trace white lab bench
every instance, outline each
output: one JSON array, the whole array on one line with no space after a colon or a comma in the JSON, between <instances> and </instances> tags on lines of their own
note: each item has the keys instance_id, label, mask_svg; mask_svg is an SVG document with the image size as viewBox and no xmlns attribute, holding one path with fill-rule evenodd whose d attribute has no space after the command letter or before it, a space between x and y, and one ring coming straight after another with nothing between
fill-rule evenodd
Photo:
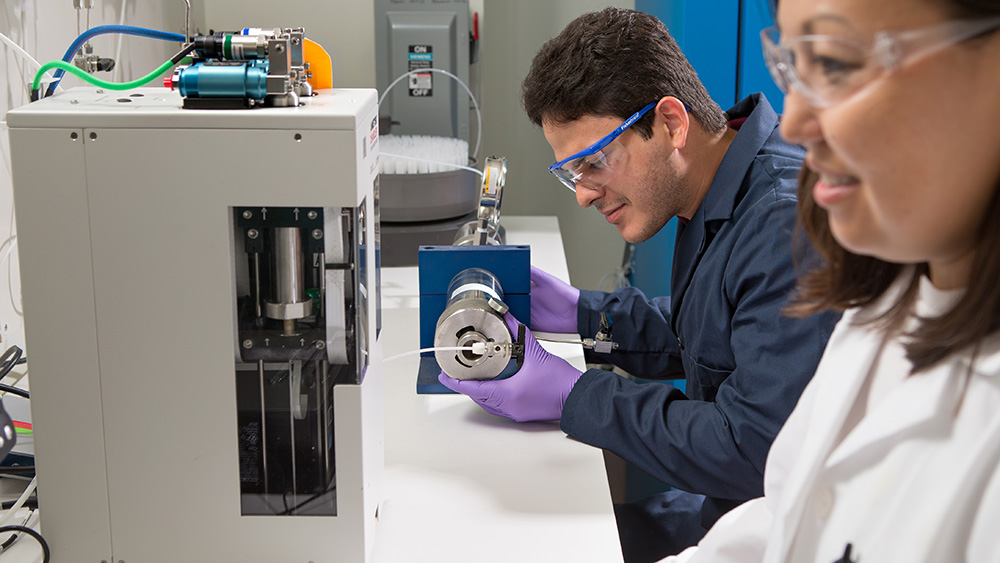
<instances>
[{"instance_id":1,"label":"white lab bench","mask_svg":"<svg viewBox=\"0 0 1000 563\"><path fill-rule=\"evenodd\" d=\"M419 358L413 354L384 364L385 418L385 472L383 500L373 559L374 563L407 562L460 563L581 561L594 562L621 562L622 558L602 451L567 437L555 423L518 423L486 413L467 397L458 395L417 395L414 390ZM382 270L383 354L387 358L419 347L418 268L386 268ZM556 217L502 217L508 244L531 245L531 262L566 280L569 276ZM545 347L583 370L583 354L580 345L544 343Z\"/></svg>"},{"instance_id":2,"label":"white lab bench","mask_svg":"<svg viewBox=\"0 0 1000 563\"><path fill-rule=\"evenodd\" d=\"M384 364L385 422L385 477L372 563L531 562L576 561L619 563L622 559L602 451L569 438L553 423L518 423L487 414L464 395L417 395L415 391L418 356L412 355ZM418 277L417 268L386 268L382 270L383 352L387 358L419 347ZM554 217L504 217L508 244L531 244L531 261L557 276L569 279L557 221ZM3 555L6 563L42 561L37 542L24 536ZM581 346L545 343L545 347L583 368Z\"/></svg>"}]
</instances>

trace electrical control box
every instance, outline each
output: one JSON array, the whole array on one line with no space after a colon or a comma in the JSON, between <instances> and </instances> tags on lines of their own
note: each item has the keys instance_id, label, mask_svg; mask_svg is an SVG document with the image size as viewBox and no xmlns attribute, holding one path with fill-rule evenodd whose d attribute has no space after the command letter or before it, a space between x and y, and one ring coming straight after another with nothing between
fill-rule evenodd
<instances>
[{"instance_id":1,"label":"electrical control box","mask_svg":"<svg viewBox=\"0 0 1000 563\"><path fill-rule=\"evenodd\" d=\"M366 561L373 545L384 464L378 254L378 124L376 91L369 89L322 90L295 106L238 110L184 109L179 93L152 87L117 93L94 88L76 88L8 112L26 330L31 359L32 420L42 525L56 560L148 562L206 561L352 563Z\"/></svg>"},{"instance_id":2,"label":"electrical control box","mask_svg":"<svg viewBox=\"0 0 1000 563\"><path fill-rule=\"evenodd\" d=\"M464 88L453 79L443 74L426 70L431 68L447 71L469 84L470 57L474 44L470 35L470 10L467 0L414 2L402 2L398 0L375 0L376 87L381 94L398 78L415 70L389 90L379 112L392 119L392 134L409 135L424 135L469 139L470 100Z\"/></svg>"}]
</instances>

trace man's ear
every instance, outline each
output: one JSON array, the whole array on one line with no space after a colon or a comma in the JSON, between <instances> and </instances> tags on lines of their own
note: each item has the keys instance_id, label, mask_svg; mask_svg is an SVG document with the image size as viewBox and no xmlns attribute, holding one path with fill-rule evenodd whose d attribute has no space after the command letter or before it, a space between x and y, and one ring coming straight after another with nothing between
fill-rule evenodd
<instances>
[{"instance_id":1,"label":"man's ear","mask_svg":"<svg viewBox=\"0 0 1000 563\"><path fill-rule=\"evenodd\" d=\"M653 127L666 134L666 138L673 149L680 149L685 146L691 122L689 113L684 103L675 97L671 96L665 96L659 100L654 110L656 114Z\"/></svg>"}]
</instances>

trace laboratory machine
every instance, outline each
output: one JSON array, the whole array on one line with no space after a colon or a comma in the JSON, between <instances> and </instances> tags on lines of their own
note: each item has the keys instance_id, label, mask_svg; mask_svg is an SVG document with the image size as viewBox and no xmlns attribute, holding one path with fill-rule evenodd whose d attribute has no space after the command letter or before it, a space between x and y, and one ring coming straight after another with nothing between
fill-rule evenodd
<instances>
[{"instance_id":1,"label":"laboratory machine","mask_svg":"<svg viewBox=\"0 0 1000 563\"><path fill-rule=\"evenodd\" d=\"M27 345L32 359L32 410L42 525L56 560L96 563L204 561L354 563L368 560L376 532L384 461L379 288L378 168L379 132L376 91L369 89L308 89L301 80L309 71L294 55L295 31L281 30L242 37L224 35L202 39L202 58L213 48L242 49L247 60L185 68L168 79L175 89L143 88L116 93L99 87L74 88L8 112ZM261 75L261 53L275 55Z\"/></svg>"}]
</instances>

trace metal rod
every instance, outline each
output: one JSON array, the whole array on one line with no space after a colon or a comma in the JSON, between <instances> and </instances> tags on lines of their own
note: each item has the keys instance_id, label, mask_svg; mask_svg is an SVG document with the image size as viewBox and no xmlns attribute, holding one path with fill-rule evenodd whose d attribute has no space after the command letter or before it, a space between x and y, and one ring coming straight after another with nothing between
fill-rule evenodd
<instances>
[{"instance_id":1,"label":"metal rod","mask_svg":"<svg viewBox=\"0 0 1000 563\"><path fill-rule=\"evenodd\" d=\"M331 478L330 453L328 446L330 442L327 435L330 431L329 410L329 389L328 385L329 371L329 365L328 361L324 359L317 364L320 371L317 375L318 382L319 402L318 400L319 410L318 417L320 426L318 434L318 439L322 441L320 452L323 451L324 477L324 483L328 485Z\"/></svg>"},{"instance_id":2,"label":"metal rod","mask_svg":"<svg viewBox=\"0 0 1000 563\"><path fill-rule=\"evenodd\" d=\"M253 253L254 271L254 283L255 305L255 310L256 318L259 319L262 317L261 294L260 279L260 253Z\"/></svg>"},{"instance_id":3,"label":"metal rod","mask_svg":"<svg viewBox=\"0 0 1000 563\"><path fill-rule=\"evenodd\" d=\"M265 385L264 364L264 360L258 360L258 373L260 385L260 404L261 426L261 446L263 466L264 482L264 495L266 496L269 491L269 475L267 455L266 409L265 398Z\"/></svg>"},{"instance_id":4,"label":"metal rod","mask_svg":"<svg viewBox=\"0 0 1000 563\"><path fill-rule=\"evenodd\" d=\"M296 360L288 361L289 377L288 376L289 393L289 422L290 426L289 431L291 446L292 484L292 501L293 509L292 514L296 513L294 509L298 503L297 496L298 492L297 481L296 439L295 426L294 395L297 391L295 388L294 383L297 378L292 377L292 373L295 368Z\"/></svg>"},{"instance_id":5,"label":"metal rod","mask_svg":"<svg viewBox=\"0 0 1000 563\"><path fill-rule=\"evenodd\" d=\"M190 23L190 19L191 5L190 0L185 0L186 5L185 14L185 22L184 26L185 34L185 43L191 43Z\"/></svg>"}]
</instances>

